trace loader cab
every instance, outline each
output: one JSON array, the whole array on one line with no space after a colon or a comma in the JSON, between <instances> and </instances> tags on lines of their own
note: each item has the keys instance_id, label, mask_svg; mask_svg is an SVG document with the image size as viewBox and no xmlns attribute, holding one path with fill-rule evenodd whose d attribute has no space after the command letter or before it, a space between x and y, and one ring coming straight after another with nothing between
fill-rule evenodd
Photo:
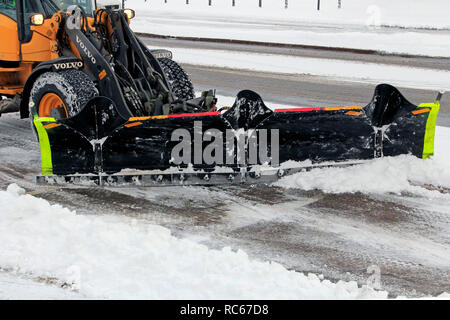
<instances>
[{"instance_id":1,"label":"loader cab","mask_svg":"<svg viewBox=\"0 0 450 320\"><path fill-rule=\"evenodd\" d=\"M20 60L19 47L16 4L14 0L0 0L0 31L2 35L2 43L0 43L0 68L3 63L3 65Z\"/></svg>"},{"instance_id":2,"label":"loader cab","mask_svg":"<svg viewBox=\"0 0 450 320\"><path fill-rule=\"evenodd\" d=\"M42 14L44 19L51 18L59 9L52 0L0 0L0 31L2 40L0 43L0 95L11 97L21 93L24 85L28 77L34 68L41 62L51 60L56 54L49 48L52 48L52 41L48 38L46 26L42 26L40 32L33 31L33 27L31 21L31 17L36 14Z\"/></svg>"},{"instance_id":3,"label":"loader cab","mask_svg":"<svg viewBox=\"0 0 450 320\"><path fill-rule=\"evenodd\" d=\"M116 10L120 9L124 9L124 1L122 0L93 0L91 1L95 1L96 8L99 9L112 9Z\"/></svg>"},{"instance_id":4,"label":"loader cab","mask_svg":"<svg viewBox=\"0 0 450 320\"><path fill-rule=\"evenodd\" d=\"M15 0L0 0L0 12L5 15L9 17L14 20L16 20L16 9Z\"/></svg>"},{"instance_id":5,"label":"loader cab","mask_svg":"<svg viewBox=\"0 0 450 320\"><path fill-rule=\"evenodd\" d=\"M31 17L36 14L42 14L44 19L51 18L59 9L52 0L0 0L0 31L2 35L2 43L0 43L0 61L25 61L29 60L36 61L45 61L43 57L39 58L34 56L26 57L29 53L41 51L50 51L42 47L37 49L38 45L44 45L41 38L46 36L36 34L32 29ZM36 42L31 45L27 45L31 42Z\"/></svg>"},{"instance_id":6,"label":"loader cab","mask_svg":"<svg viewBox=\"0 0 450 320\"><path fill-rule=\"evenodd\" d=\"M31 16L37 13L43 14L45 18L49 18L59 10L59 9L52 0L0 0L0 15L7 17L15 24L17 24L17 31L15 32L21 42L29 42L32 33L30 29L31 24L30 21ZM4 18L2 19L0 27L4 28L8 24ZM4 34L4 30L0 30Z\"/></svg>"},{"instance_id":7,"label":"loader cab","mask_svg":"<svg viewBox=\"0 0 450 320\"><path fill-rule=\"evenodd\" d=\"M91 15L95 10L95 0L55 0L56 5L63 11L67 11L68 8L75 5L75 6L79 6L83 8L86 13L86 14Z\"/></svg>"}]
</instances>

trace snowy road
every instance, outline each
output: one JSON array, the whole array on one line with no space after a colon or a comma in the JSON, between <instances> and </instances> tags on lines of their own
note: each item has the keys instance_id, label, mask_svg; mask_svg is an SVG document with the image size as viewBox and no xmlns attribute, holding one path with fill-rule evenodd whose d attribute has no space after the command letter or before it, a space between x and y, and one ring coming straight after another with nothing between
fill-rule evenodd
<instances>
[{"instance_id":1,"label":"snowy road","mask_svg":"<svg viewBox=\"0 0 450 320\"><path fill-rule=\"evenodd\" d=\"M348 61L354 61L402 66L408 66L418 68L425 68L450 71L450 58L440 57L434 57L408 56L384 54L378 54L356 53L351 51L337 51L333 49L327 49L300 48L291 47L285 44L281 47L276 45L272 46L231 42L222 43L218 41L203 41L186 40L174 37L161 38L142 33L141 38L147 45L165 48L170 47L209 50L224 50L230 52L256 53L263 54L284 55L294 57L299 57L329 59Z\"/></svg>"}]
</instances>

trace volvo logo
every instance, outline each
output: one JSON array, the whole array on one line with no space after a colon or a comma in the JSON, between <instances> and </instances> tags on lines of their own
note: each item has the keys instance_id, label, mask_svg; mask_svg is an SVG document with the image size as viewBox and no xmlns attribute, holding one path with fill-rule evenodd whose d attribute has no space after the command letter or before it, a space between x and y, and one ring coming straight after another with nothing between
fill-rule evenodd
<instances>
[{"instance_id":1,"label":"volvo logo","mask_svg":"<svg viewBox=\"0 0 450 320\"><path fill-rule=\"evenodd\" d=\"M77 34L76 36L76 40L79 45L79 46L84 52L94 65L95 63L96 65L96 60L94 56L92 54L87 48L86 46L81 40L78 36Z\"/></svg>"},{"instance_id":2,"label":"volvo logo","mask_svg":"<svg viewBox=\"0 0 450 320\"><path fill-rule=\"evenodd\" d=\"M74 61L76 62L72 62L58 63L53 64L54 69L57 70L74 69L78 69L83 67L83 62L79 61Z\"/></svg>"}]
</instances>

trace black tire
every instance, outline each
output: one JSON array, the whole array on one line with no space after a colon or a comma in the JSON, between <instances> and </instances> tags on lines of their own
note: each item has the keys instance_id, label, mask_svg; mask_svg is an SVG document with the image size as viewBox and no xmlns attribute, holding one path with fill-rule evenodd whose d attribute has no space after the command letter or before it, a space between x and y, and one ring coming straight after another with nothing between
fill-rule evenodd
<instances>
[{"instance_id":1,"label":"black tire","mask_svg":"<svg viewBox=\"0 0 450 320\"><path fill-rule=\"evenodd\" d=\"M184 101L193 99L195 97L194 88L192 83L188 75L179 64L172 60L167 58L159 58L158 61L161 66L170 85L175 99Z\"/></svg>"},{"instance_id":2,"label":"black tire","mask_svg":"<svg viewBox=\"0 0 450 320\"><path fill-rule=\"evenodd\" d=\"M32 120L35 114L39 114L39 106L44 95L48 93L54 93L63 101L69 117L76 115L85 105L91 98L98 95L98 91L94 84L84 72L74 69L57 72L46 72L39 76L34 83L30 93L30 102L32 102L32 113L31 118ZM62 112L56 110L51 116L57 118L64 118L67 116Z\"/></svg>"}]
</instances>

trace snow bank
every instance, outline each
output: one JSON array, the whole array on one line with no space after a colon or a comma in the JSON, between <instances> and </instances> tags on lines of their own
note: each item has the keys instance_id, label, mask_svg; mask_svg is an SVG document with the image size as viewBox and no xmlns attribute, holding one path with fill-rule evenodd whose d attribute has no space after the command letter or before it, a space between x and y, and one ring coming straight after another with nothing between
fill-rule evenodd
<instances>
[{"instance_id":1,"label":"snow bank","mask_svg":"<svg viewBox=\"0 0 450 320\"><path fill-rule=\"evenodd\" d=\"M341 0L342 7L338 8L338 0L322 0L320 10L317 10L317 0L288 0L288 9L285 8L285 0L262 0L263 7L259 7L259 0L235 0L236 5L232 7L232 0L213 0L210 7L207 0L189 0L188 6L185 0L168 0L166 4L164 0L126 0L126 6L133 8L140 13L147 11L154 13L159 13L159 16L166 14L199 15L217 18L227 18L231 17L249 20L259 19L266 22L271 20L285 23L291 21L321 24L326 23L358 25L372 25L395 26L413 28L450 28L450 23L448 19L448 13L450 9L450 3L446 0L435 0L431 1L415 0Z\"/></svg>"},{"instance_id":2,"label":"snow bank","mask_svg":"<svg viewBox=\"0 0 450 320\"><path fill-rule=\"evenodd\" d=\"M62 299L66 300L79 299L83 299L84 297L76 292L71 290L67 290L53 285L49 285L44 282L38 282L28 278L21 277L19 278L12 274L0 272L0 300L39 300L37 299L46 300L55 300Z\"/></svg>"},{"instance_id":3,"label":"snow bank","mask_svg":"<svg viewBox=\"0 0 450 320\"><path fill-rule=\"evenodd\" d=\"M372 193L395 193L399 194L405 192L427 197L449 197L436 190L429 190L428 185L450 189L450 128L444 127L437 127L436 132L435 155L430 159L424 160L411 156L390 157L371 161L364 164L345 168L332 168L318 169L284 178L275 184L287 188L298 188L306 190L320 189L326 192L335 193L357 192Z\"/></svg>"},{"instance_id":4,"label":"snow bank","mask_svg":"<svg viewBox=\"0 0 450 320\"><path fill-rule=\"evenodd\" d=\"M214 67L219 67L264 72L291 74L301 74L323 76L339 79L375 84L384 83L388 78L390 83L396 86L435 90L450 90L450 72L441 70L418 68L381 64L350 61L292 56L285 56L273 54L265 54L219 50L211 50L180 48L167 48L174 53L174 60L181 63ZM158 48L149 46L150 50Z\"/></svg>"},{"instance_id":5,"label":"snow bank","mask_svg":"<svg viewBox=\"0 0 450 320\"><path fill-rule=\"evenodd\" d=\"M450 6L450 2L441 0L431 2L414 0L387 1L349 0L343 1L343 9L337 9L336 0L322 1L322 9L317 12L315 0L289 1L289 8L284 10L284 0L263 0L263 7L259 9L257 0L236 0L236 7L231 7L231 0L212 0L212 6L208 6L208 0L191 0L189 5L185 5L185 0L171 0L166 3L162 0L145 1L141 0L128 0L127 5L136 8L137 14L131 25L134 31L139 32L182 37L197 37L280 43L373 50L389 53L443 57L450 57L450 32L440 30L404 29L405 27L450 28L450 23L446 16ZM403 29L380 28L379 25L398 25Z\"/></svg>"},{"instance_id":6,"label":"snow bank","mask_svg":"<svg viewBox=\"0 0 450 320\"><path fill-rule=\"evenodd\" d=\"M358 288L356 282L339 282L335 284L311 274L307 276L301 273L286 270L283 266L275 263L253 261L242 251L233 252L229 247L222 250L209 250L206 246L187 240L174 238L168 229L155 225L136 224L120 217L102 216L81 216L58 205L50 205L47 201L25 194L24 190L13 184L5 191L0 191L0 267L14 273L46 279L55 279L60 285L66 284L87 298L166 299L337 299L362 298L387 298L387 292L374 290L367 287Z\"/></svg>"}]
</instances>

